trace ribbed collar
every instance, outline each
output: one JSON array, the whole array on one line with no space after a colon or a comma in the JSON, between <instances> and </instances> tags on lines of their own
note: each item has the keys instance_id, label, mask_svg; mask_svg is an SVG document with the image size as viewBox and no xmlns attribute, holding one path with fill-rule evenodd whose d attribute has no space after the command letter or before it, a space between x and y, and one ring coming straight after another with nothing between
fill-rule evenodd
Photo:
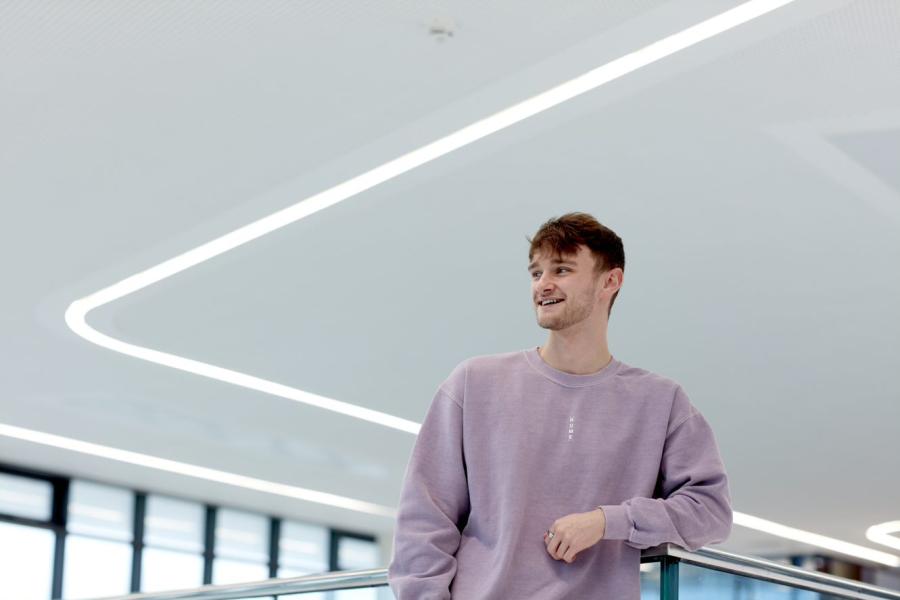
<instances>
[{"instance_id":1,"label":"ribbed collar","mask_svg":"<svg viewBox=\"0 0 900 600\"><path fill-rule=\"evenodd\" d=\"M539 345L522 351L527 361L536 371L549 379L561 385L569 387L584 387L598 384L611 378L618 370L622 363L613 356L611 362L601 370L591 374L582 375L569 373L556 369L545 362L538 352Z\"/></svg>"}]
</instances>

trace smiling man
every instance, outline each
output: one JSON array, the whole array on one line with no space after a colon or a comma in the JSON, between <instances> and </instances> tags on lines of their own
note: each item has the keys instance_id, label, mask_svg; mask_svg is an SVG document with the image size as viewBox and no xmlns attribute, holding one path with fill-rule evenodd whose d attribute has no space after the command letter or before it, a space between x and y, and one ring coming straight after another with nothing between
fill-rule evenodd
<instances>
[{"instance_id":1,"label":"smiling man","mask_svg":"<svg viewBox=\"0 0 900 600\"><path fill-rule=\"evenodd\" d=\"M608 351L607 332L612 306L623 284L625 260L621 238L587 213L570 213L544 223L530 242L528 271L538 326L550 331L545 345L512 352L472 357L458 364L436 390L407 466L395 528L393 555L388 570L388 581L398 600L594 599L601 600L640 600L640 550L668 542L692 550L727 539L733 523L727 476L712 429L678 382L618 360Z\"/></svg>"}]
</instances>

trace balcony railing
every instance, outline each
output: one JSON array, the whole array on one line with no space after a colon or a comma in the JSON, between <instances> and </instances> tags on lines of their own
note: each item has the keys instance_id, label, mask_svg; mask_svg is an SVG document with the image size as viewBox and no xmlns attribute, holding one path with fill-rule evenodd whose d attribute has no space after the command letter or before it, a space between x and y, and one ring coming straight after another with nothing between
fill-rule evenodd
<instances>
[{"instance_id":1,"label":"balcony railing","mask_svg":"<svg viewBox=\"0 0 900 600\"><path fill-rule=\"evenodd\" d=\"M709 548L691 552L670 543L642 551L641 600L677 600L680 592L684 600L736 600L746 598L758 600L780 599L791 600L827 600L845 598L864 600L885 599L900 600L900 592L877 587L853 580L798 568L767 560L743 556ZM329 597L342 598L341 591L371 588L368 598L386 600L394 597L387 585L387 569L378 569L332 572L306 576L226 585L209 585L191 589L110 597L102 600L237 600L330 591ZM363 597L351 592L353 598Z\"/></svg>"}]
</instances>

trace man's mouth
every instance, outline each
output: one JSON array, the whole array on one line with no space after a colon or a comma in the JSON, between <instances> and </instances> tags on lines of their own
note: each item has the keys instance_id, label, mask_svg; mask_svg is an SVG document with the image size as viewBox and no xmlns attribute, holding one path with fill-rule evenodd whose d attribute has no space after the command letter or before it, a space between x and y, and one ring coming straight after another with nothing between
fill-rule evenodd
<instances>
[{"instance_id":1,"label":"man's mouth","mask_svg":"<svg viewBox=\"0 0 900 600\"><path fill-rule=\"evenodd\" d=\"M539 306L546 308L548 307L555 306L555 305L563 302L564 300L560 299L559 300L551 301L548 303L543 303L543 301L539 302Z\"/></svg>"}]
</instances>

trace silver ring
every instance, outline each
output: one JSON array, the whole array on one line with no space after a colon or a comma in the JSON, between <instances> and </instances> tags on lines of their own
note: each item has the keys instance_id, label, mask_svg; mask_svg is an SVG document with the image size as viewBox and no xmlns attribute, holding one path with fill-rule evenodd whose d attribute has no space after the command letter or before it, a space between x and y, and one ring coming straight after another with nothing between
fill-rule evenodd
<instances>
[{"instance_id":1,"label":"silver ring","mask_svg":"<svg viewBox=\"0 0 900 600\"><path fill-rule=\"evenodd\" d=\"M552 539L555 535L555 533L553 532L549 532L548 530L548 539Z\"/></svg>"}]
</instances>

